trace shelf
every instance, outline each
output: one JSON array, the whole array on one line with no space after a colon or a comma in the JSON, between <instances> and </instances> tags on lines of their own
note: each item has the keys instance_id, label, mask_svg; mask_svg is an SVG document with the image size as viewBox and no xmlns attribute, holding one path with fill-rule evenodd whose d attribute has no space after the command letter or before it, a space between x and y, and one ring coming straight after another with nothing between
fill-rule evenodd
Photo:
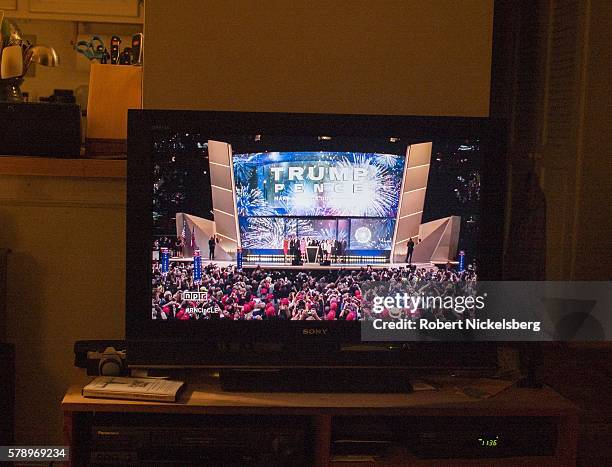
<instances>
[{"instance_id":1,"label":"shelf","mask_svg":"<svg viewBox=\"0 0 612 467\"><path fill-rule=\"evenodd\" d=\"M192 383L176 403L86 398L81 396L81 386L71 386L61 403L64 412L81 411L180 413L226 413L233 410L245 413L274 414L279 413L299 415L331 413L349 415L376 413L389 410L396 415L400 414L446 416L461 416L468 411L473 415L485 415L496 411L515 416L554 415L575 413L576 409L569 401L548 388L536 389L519 389L512 387L488 399L476 399L461 392L447 382L436 391L418 391L408 394L280 393L251 393L225 392L221 390L218 381L212 380L206 382ZM534 397L538 399L538 404L533 404Z\"/></svg>"},{"instance_id":2,"label":"shelf","mask_svg":"<svg viewBox=\"0 0 612 467\"><path fill-rule=\"evenodd\" d=\"M4 9L6 18L18 19L48 20L125 24L144 24L144 9L138 0L82 0L78 1L70 0L37 0L21 1L12 0L4 1L0 0L0 9Z\"/></svg>"},{"instance_id":3,"label":"shelf","mask_svg":"<svg viewBox=\"0 0 612 467\"><path fill-rule=\"evenodd\" d=\"M37 157L17 156L0 156L0 176L6 175L15 176L71 177L78 178L126 178L126 160L66 159Z\"/></svg>"},{"instance_id":4,"label":"shelf","mask_svg":"<svg viewBox=\"0 0 612 467\"><path fill-rule=\"evenodd\" d=\"M467 381L455 378L440 379L435 391L418 391L408 394L292 393L243 393L222 391L216 379L197 381L197 375L191 374L193 380L175 403L85 398L81 395L82 386L71 386L63 400L65 445L70 445L73 465L84 465L92 454L92 425L112 427L116 438L105 445L105 452L119 456L124 448L122 441L132 435L134 425L145 431L146 444L138 448L143 454L156 444L153 434L162 423L170 433L174 427L186 428L193 427L193 440L206 440L207 430L198 428L211 423L233 425L239 430L241 417L279 417L279 423L303 424L307 437L306 452L311 452L315 466L382 465L444 465L448 466L523 465L575 465L578 418L578 408L549 388L525 389L510 387L484 401L458 391ZM455 445L469 447L480 432L499 431L503 440L509 439L507 451L502 458L470 451L475 457L440 459L427 457L440 451L437 443L448 442L449 423L457 423L462 433L468 433ZM337 441L341 439L358 440L371 429L394 434L389 438L393 446L379 463L335 462L330 456L338 453ZM533 433L537 434L541 449L533 444ZM204 453L210 447L201 444ZM187 449L197 445L183 444Z\"/></svg>"}]
</instances>

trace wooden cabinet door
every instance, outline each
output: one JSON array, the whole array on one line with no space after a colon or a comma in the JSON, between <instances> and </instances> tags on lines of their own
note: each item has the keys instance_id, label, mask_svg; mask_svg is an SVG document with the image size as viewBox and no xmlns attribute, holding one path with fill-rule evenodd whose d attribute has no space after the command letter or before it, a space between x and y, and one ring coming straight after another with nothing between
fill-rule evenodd
<instances>
[{"instance_id":1,"label":"wooden cabinet door","mask_svg":"<svg viewBox=\"0 0 612 467\"><path fill-rule=\"evenodd\" d=\"M132 17L137 18L139 15L139 0L30 0L29 5L29 11L33 13L47 13L102 16L107 17L111 16L124 17Z\"/></svg>"}]
</instances>

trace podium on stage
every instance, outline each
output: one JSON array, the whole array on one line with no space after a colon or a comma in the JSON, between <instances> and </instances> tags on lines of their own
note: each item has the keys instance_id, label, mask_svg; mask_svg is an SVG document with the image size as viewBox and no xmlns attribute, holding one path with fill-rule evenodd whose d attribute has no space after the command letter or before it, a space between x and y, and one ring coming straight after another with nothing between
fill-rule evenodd
<instances>
[{"instance_id":1,"label":"podium on stage","mask_svg":"<svg viewBox=\"0 0 612 467\"><path fill-rule=\"evenodd\" d=\"M312 246L307 246L307 262L312 263L316 263L317 261L317 255L319 247L314 245Z\"/></svg>"}]
</instances>

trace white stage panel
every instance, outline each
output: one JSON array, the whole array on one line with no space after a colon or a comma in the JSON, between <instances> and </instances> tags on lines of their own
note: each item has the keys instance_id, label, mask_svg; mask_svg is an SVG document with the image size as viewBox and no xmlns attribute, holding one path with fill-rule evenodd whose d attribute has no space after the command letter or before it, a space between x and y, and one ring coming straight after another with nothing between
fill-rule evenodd
<instances>
[{"instance_id":1,"label":"white stage panel","mask_svg":"<svg viewBox=\"0 0 612 467\"><path fill-rule=\"evenodd\" d=\"M406 243L411 236L416 245L421 223L430 165L432 142L411 145L407 149L407 161L404 172L404 177L395 229L391 254L391 262L396 263L403 262L405 258L407 249Z\"/></svg>"},{"instance_id":2,"label":"white stage panel","mask_svg":"<svg viewBox=\"0 0 612 467\"><path fill-rule=\"evenodd\" d=\"M213 207L213 213L215 221L216 233L222 238L224 245L224 249L231 254L235 253L236 249L240 247L240 242L238 230L238 222L235 201L235 188L232 164L232 150L230 144L222 142L209 140L208 143Z\"/></svg>"},{"instance_id":3,"label":"white stage panel","mask_svg":"<svg viewBox=\"0 0 612 467\"><path fill-rule=\"evenodd\" d=\"M210 170L211 184L214 188L218 187L226 190L233 191L232 183L231 178L228 173L229 171L229 166L217 165L211 161L209 164Z\"/></svg>"}]
</instances>

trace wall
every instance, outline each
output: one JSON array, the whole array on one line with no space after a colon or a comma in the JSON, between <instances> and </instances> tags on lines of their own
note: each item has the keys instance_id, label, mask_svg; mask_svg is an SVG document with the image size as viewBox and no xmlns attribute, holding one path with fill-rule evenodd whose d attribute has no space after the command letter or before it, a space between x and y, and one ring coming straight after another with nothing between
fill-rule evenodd
<instances>
[{"instance_id":1,"label":"wall","mask_svg":"<svg viewBox=\"0 0 612 467\"><path fill-rule=\"evenodd\" d=\"M74 367L73 345L76 340L91 339L120 339L124 338L125 198L125 179L46 177L0 175L0 248L7 247L13 250L8 259L7 340L16 345L16 444L27 445L62 445L62 423L60 402L68 386L85 382L85 372Z\"/></svg>"},{"instance_id":2,"label":"wall","mask_svg":"<svg viewBox=\"0 0 612 467\"><path fill-rule=\"evenodd\" d=\"M248 2L220 0L184 0L179 8L164 0L147 0L145 18L144 108L394 114L488 116L493 0L438 0L425 2L412 0L319 0L287 2L283 0Z\"/></svg>"}]
</instances>

